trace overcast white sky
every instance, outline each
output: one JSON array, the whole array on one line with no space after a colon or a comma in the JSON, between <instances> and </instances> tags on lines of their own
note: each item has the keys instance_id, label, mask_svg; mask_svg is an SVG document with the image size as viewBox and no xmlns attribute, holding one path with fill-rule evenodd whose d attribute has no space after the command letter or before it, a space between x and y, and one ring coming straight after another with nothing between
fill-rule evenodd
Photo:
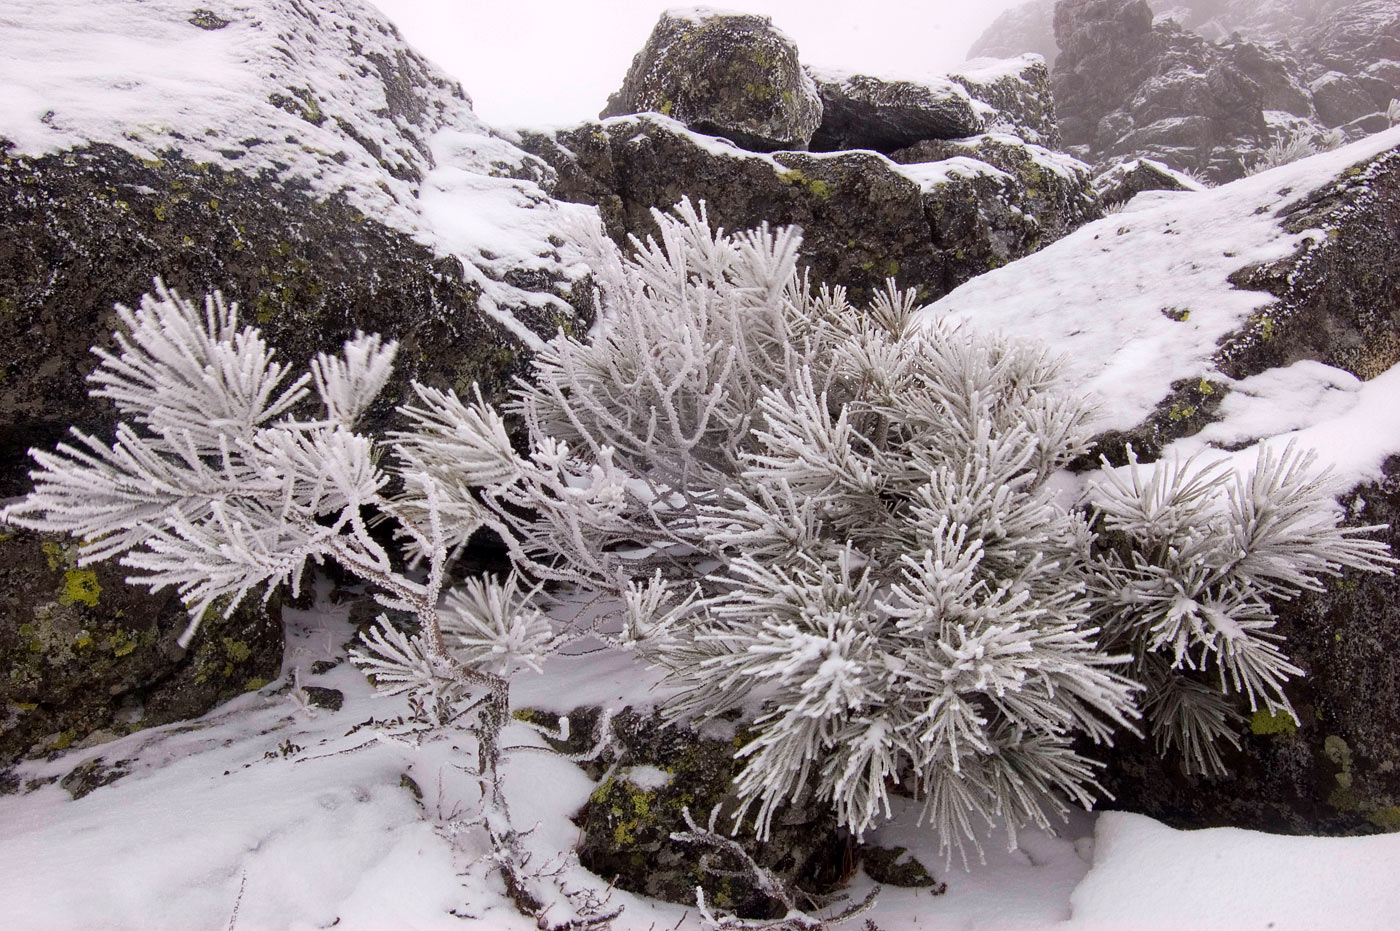
<instances>
[{"instance_id":1,"label":"overcast white sky","mask_svg":"<svg viewBox=\"0 0 1400 931\"><path fill-rule=\"evenodd\" d=\"M619 86L633 55L638 51L664 8L698 5L667 0L371 0L399 27L411 44L459 80L486 122L499 125L538 125L574 122L595 117L609 94ZM945 72L963 60L968 47L996 15L1019 0L731 0L709 5L765 14L797 43L804 63L881 74L933 74Z\"/></svg>"}]
</instances>

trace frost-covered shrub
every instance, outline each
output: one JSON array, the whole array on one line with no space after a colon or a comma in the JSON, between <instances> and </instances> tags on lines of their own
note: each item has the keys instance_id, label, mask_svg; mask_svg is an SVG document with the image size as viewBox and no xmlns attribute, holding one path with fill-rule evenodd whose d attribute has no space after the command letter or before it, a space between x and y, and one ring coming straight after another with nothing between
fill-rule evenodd
<instances>
[{"instance_id":1,"label":"frost-covered shrub","mask_svg":"<svg viewBox=\"0 0 1400 931\"><path fill-rule=\"evenodd\" d=\"M1336 150L1345 140L1340 130L1332 130L1326 133L1316 133L1300 128L1286 134L1282 133L1276 134L1273 143L1259 155L1257 160L1246 169L1245 174L1249 176L1327 151Z\"/></svg>"},{"instance_id":2,"label":"frost-covered shrub","mask_svg":"<svg viewBox=\"0 0 1400 931\"><path fill-rule=\"evenodd\" d=\"M140 582L178 587L197 620L207 607L277 582L298 583L307 560L333 559L384 590L382 601L417 614L424 630L413 637L382 620L355 657L384 690L408 692L424 727L445 726L474 710L481 772L489 777L486 824L505 869L519 863L495 762L511 667L533 664L562 639L513 577L443 592L445 565L484 526L498 533L530 585L563 584L600 596L590 615L621 620L610 632L671 672L674 718L746 715L736 817L752 815L762 835L782 802L812 791L858 834L889 814L893 786L916 797L947 848L962 848L998 817L1010 832L1093 797L1095 763L1080 752L1080 736L1102 743L1142 714L1159 742L1197 768L1220 768L1214 741L1233 736L1236 700L1291 714L1282 686L1297 671L1282 653L1267 600L1290 597L1343 567L1384 568L1385 547L1338 528L1327 498L1296 453L1264 457L1250 476L1173 464L1108 474L1081 506L1054 478L1087 447L1089 408L1057 384L1055 362L1042 349L921 321L913 297L891 289L856 309L839 289L813 288L797 270L798 232L712 233L702 211L686 202L627 260L594 229L591 256L605 314L586 340L560 334L545 347L512 404L527 439L517 450L501 413L481 400L419 386L403 430L378 439L355 432L355 419L387 379L394 347L361 335L290 384L259 337L216 298L204 312L164 291L121 317L127 331L91 379L128 416L111 445L87 435L53 453L36 451L35 492L2 513L9 522L79 535L85 562L120 555ZM427 577L406 574L367 528L371 515L389 520ZM291 416L313 383L325 413L314 419Z\"/></svg>"},{"instance_id":3,"label":"frost-covered shrub","mask_svg":"<svg viewBox=\"0 0 1400 931\"><path fill-rule=\"evenodd\" d=\"M673 717L706 718L743 708L751 730L736 793L763 833L779 804L809 790L832 804L842 822L859 834L887 814L893 784L916 796L946 845L960 847L992 819L1042 824L1068 800L1090 802L1095 765L1075 748L1081 734L1101 742L1136 716L1134 672L1149 689L1143 708L1163 748L1182 748L1191 767L1219 765L1211 745L1236 720L1231 695L1289 713L1281 683L1297 672L1280 653L1265 598L1287 596L1345 565L1379 567L1384 547L1341 530L1297 455L1266 461L1236 488L1225 474L1169 465L1107 482L1090 510L1051 492L1051 477L1087 445L1089 409L1057 385L1054 360L1032 346L918 322L913 296L890 290L859 309L839 290L813 289L797 271L797 232L713 234L701 210L683 202L673 217L657 214L661 235L626 261L598 237L593 260L606 312L588 340L560 335L548 345L515 403L531 440L521 455L509 450L501 417L478 400L452 419L475 427L439 435L419 466L446 487L463 460L494 477L477 489L523 572L613 595L625 605L627 639L671 671ZM419 411L421 434L435 415Z\"/></svg>"},{"instance_id":4,"label":"frost-covered shrub","mask_svg":"<svg viewBox=\"0 0 1400 931\"><path fill-rule=\"evenodd\" d=\"M478 820L494 849L492 861L521 909L536 915L556 905L570 929L601 927L616 913L601 906L575 907L526 865L529 859L512 824L501 784L499 732L509 718L508 677L521 666L533 666L558 643L550 624L519 587L517 576L472 580L456 590L443 590L450 552L474 534L488 515L461 492L460 483L492 478L462 461L449 488L418 467L417 453L431 444L431 436L403 432L391 444L357 431L356 422L390 377L396 346L360 333L337 356L321 354L294 380L254 328L240 327L236 307L211 294L201 309L158 283L135 310L119 305L118 354L95 348L101 362L89 378L94 396L110 398L125 417L111 442L73 430L75 441L50 452L32 449L35 488L25 499L0 511L0 521L78 537L80 565L119 556L135 583L179 590L192 618L179 643L187 646L210 610L232 611L244 596L285 583L298 590L308 563L333 561L370 584L381 604L414 615L421 632L396 630L384 614L351 657L386 695L406 694L410 712L383 724L381 735L407 742L446 737L448 725L477 738L475 768L483 794ZM371 519L387 519L424 570L413 574L369 530ZM299 416L313 390L320 407L314 416ZM386 490L394 479L402 490L391 499Z\"/></svg>"}]
</instances>

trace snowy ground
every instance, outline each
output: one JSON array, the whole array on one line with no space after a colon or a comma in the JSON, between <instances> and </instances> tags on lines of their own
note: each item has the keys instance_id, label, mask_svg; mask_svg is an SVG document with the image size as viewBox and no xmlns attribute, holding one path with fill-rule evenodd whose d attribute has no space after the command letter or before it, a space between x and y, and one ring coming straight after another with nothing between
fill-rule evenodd
<instances>
[{"instance_id":1,"label":"snowy ground","mask_svg":"<svg viewBox=\"0 0 1400 931\"><path fill-rule=\"evenodd\" d=\"M339 657L351 631L345 605L289 612L285 677L196 721L164 727L19 768L23 781L59 778L90 759L122 765L130 774L75 801L56 782L0 799L0 893L7 929L336 929L532 928L509 904L479 859L486 850L475 830L452 833L447 825L475 804L475 784L456 767L469 761L464 746L447 740L415 749L374 740L356 724L395 713L394 700L377 698L362 677L344 662L322 675L310 674L312 662ZM1115 813L1075 816L1059 838L1028 830L1014 853L990 838L986 864L941 869L933 836L904 811L875 839L909 847L948 884L944 896L913 889L886 889L869 915L883 931L917 928L1391 928L1400 912L1400 835L1342 839L1278 837L1230 829L1180 833L1141 816ZM605 882L562 859L578 830L567 820L595 787L579 768L547 753L516 751L508 764L509 799L520 825L540 825L529 839L540 864L563 865L569 886L603 889ZM522 677L514 690L515 705L562 709L595 703L616 707L656 700L655 677L622 652L553 659L544 676ZM614 892L612 901L627 908L615 926L621 931L701 928L693 909ZM294 674L302 684L339 688L346 696L342 710L307 709L295 700ZM540 744L534 731L516 724L506 731L505 745ZM871 883L860 875L850 891L861 896Z\"/></svg>"}]
</instances>

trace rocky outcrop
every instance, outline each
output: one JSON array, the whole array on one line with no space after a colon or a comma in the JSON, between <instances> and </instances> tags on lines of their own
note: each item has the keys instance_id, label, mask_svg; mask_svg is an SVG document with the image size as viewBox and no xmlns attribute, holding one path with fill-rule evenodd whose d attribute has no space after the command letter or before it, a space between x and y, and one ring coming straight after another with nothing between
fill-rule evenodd
<instances>
[{"instance_id":1,"label":"rocky outcrop","mask_svg":"<svg viewBox=\"0 0 1400 931\"><path fill-rule=\"evenodd\" d=\"M188 651L175 642L190 620L181 600L171 591L156 595L124 584L125 568L110 564L78 568L75 544L21 530L0 537L0 769L20 758L101 743L139 729L197 716L220 701L263 686L280 675L283 637L279 599L246 601L228 618L215 611L206 621L201 635Z\"/></svg>"},{"instance_id":2,"label":"rocky outcrop","mask_svg":"<svg viewBox=\"0 0 1400 931\"><path fill-rule=\"evenodd\" d=\"M0 369L0 494L27 491L27 448L52 446L72 425L108 437L115 417L109 402L88 399L84 378L96 362L88 347L110 343L114 302L136 303L157 275L190 298L221 288L294 369L361 329L400 341L397 375L369 416L369 429L385 426L413 380L463 390L476 381L499 398L537 339L589 317L583 270L560 252L563 207L546 195L554 176L548 166L493 134L474 114L462 89L411 50L380 15L360 3L257 0L203 16L175 0L155 0L95 19L82 34L33 10L15 8L2 28L9 54L65 48L120 57L132 67L108 79L53 59L34 62L32 84L23 71L6 93L31 104L0 113L0 335L7 347ZM84 739L92 729L112 731L115 714L132 727L197 714L247 685L279 674L281 642L275 611L249 607L224 624L206 624L187 656L170 650L179 604L123 590L121 569L74 570L101 589L102 599L67 605L40 557L40 541L4 542L11 573L5 627L29 626L32 637L0 639L0 678L11 682L0 755ZM179 70L192 42L201 50L197 70ZM229 640L237 656L209 673ZM460 222L477 214L491 216L488 224Z\"/></svg>"},{"instance_id":3,"label":"rocky outcrop","mask_svg":"<svg viewBox=\"0 0 1400 931\"><path fill-rule=\"evenodd\" d=\"M822 119L823 101L799 61L796 45L773 26L769 17L695 9L664 12L641 51L635 56L621 89L610 98L601 118L652 111L667 115L700 132L729 139L743 148L760 151L805 149Z\"/></svg>"},{"instance_id":4,"label":"rocky outcrop","mask_svg":"<svg viewBox=\"0 0 1400 931\"><path fill-rule=\"evenodd\" d=\"M967 62L948 77L967 89L970 96L991 108L992 112L983 114L987 131L1011 133L1028 142L1054 149L1061 148L1061 138L1051 85L1050 73L1043 58L1036 54L1021 54L1000 60L982 59Z\"/></svg>"},{"instance_id":5,"label":"rocky outcrop","mask_svg":"<svg viewBox=\"0 0 1400 931\"><path fill-rule=\"evenodd\" d=\"M1169 22L1153 24L1152 12L1144 0L1066 0L1056 6L1055 29L1061 49L1053 80L1064 143L1087 160L1148 155L1180 170L1193 170L1217 182L1239 177L1272 142L1277 129L1270 117L1275 112L1305 121L1314 116L1311 97L1301 83L1301 68L1281 50L1263 48L1242 40L1216 45Z\"/></svg>"},{"instance_id":6,"label":"rocky outcrop","mask_svg":"<svg viewBox=\"0 0 1400 931\"><path fill-rule=\"evenodd\" d=\"M928 140L890 154L891 159L915 170L938 172L946 169L951 177L958 175L957 166L967 166L968 159L990 166L1006 176L995 194L996 202L982 204L978 210L986 216L1000 209L1009 215L1000 225L1004 229L1014 225L1009 216L1016 211L1034 223L1027 234L1039 244L1052 242L1098 216L1101 206L1094 193L1087 166L1075 159L1006 134L983 134L963 139L942 141ZM974 228L965 230L970 242L979 239L975 223ZM994 239L1001 233L997 227L985 229L985 236Z\"/></svg>"},{"instance_id":7,"label":"rocky outcrop","mask_svg":"<svg viewBox=\"0 0 1400 931\"><path fill-rule=\"evenodd\" d=\"M1151 4L1140 0L1039 0L1010 12L972 48L975 55L994 47L1003 53L1017 46L1042 52L1046 39L1038 30L1052 9L1056 48L1054 90L1065 142L1077 156L1092 162L1148 156L1217 181L1238 177L1278 140L1297 135L1319 139L1331 128L1348 140L1386 128L1388 101L1400 95L1400 10L1387 0L1333 0L1321 3L1285 0L1269 3L1222 0Z\"/></svg>"},{"instance_id":8,"label":"rocky outcrop","mask_svg":"<svg viewBox=\"0 0 1400 931\"><path fill-rule=\"evenodd\" d=\"M1087 166L1005 135L934 144L895 153L904 166L871 152L753 154L691 132L665 117L646 116L603 121L547 135L524 133L521 144L550 163L559 173L555 196L598 206L610 235L624 244L628 235L644 237L653 233L652 207L668 208L685 196L705 201L711 223L729 229L794 223L804 229L803 259L817 281L845 285L859 301L890 278L931 300L981 272L1027 254L1095 215L1097 208L1088 191ZM1009 167L996 167L982 156Z\"/></svg>"},{"instance_id":9,"label":"rocky outcrop","mask_svg":"<svg viewBox=\"0 0 1400 931\"><path fill-rule=\"evenodd\" d=\"M949 79L921 81L895 80L829 71L814 71L813 75L822 101L822 120L811 140L810 149L823 152L853 149L865 149L888 153L926 139L953 139L973 135L984 130L984 122L977 113L972 99L963 86Z\"/></svg>"},{"instance_id":10,"label":"rocky outcrop","mask_svg":"<svg viewBox=\"0 0 1400 931\"><path fill-rule=\"evenodd\" d=\"M1294 42L1327 19L1357 4L1363 0L1159 0L1153 6L1156 21L1174 20L1182 27L1212 41L1223 41L1236 33L1251 41L1263 43ZM1053 30L1053 11L1058 0L1030 0L999 15L969 49L969 57L988 56L1005 58L1027 51L1040 53L1052 67L1059 52Z\"/></svg>"}]
</instances>

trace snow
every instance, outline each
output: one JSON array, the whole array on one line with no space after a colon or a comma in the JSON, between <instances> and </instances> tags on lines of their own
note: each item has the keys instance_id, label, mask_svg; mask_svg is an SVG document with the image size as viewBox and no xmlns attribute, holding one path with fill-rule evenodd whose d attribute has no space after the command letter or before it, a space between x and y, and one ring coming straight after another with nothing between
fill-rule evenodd
<instances>
[{"instance_id":1,"label":"snow","mask_svg":"<svg viewBox=\"0 0 1400 931\"><path fill-rule=\"evenodd\" d=\"M0 900L6 901L6 927L54 929L313 929L529 929L535 924L516 913L480 858L488 851L475 829L450 830L476 803L475 783L457 767L471 763L466 742L447 740L412 748L374 739L355 725L402 712L399 700L380 698L348 663L310 676L312 662L338 657L351 633L347 604L328 604L326 585L314 611L288 610L285 676L192 722L151 729L111 742L19 765L23 782L61 776L87 760L126 761L131 774L76 801L55 783L0 799ZM1400 859L1400 835L1342 839L1279 837L1239 830L1175 831L1141 815L1072 813L1057 837L1033 828L1018 832L1019 849L1007 850L1001 826L988 826L983 862L943 864L932 831L918 823L918 803L895 797L893 819L873 830L875 844L908 848L948 890L886 888L868 916L883 929L1234 928L1388 928L1400 910L1400 889L1391 880ZM561 856L578 840L570 818L597 786L578 767L550 753L516 749L507 754L507 798L540 863L559 869L571 888L605 889L606 883ZM645 707L658 700L657 675L620 650L553 657L542 674L516 678L512 705L562 711L589 705ZM699 930L693 906L652 901L613 889L611 904L626 906L616 931ZM343 691L341 711L304 707L293 699L293 680ZM644 789L662 784L669 775L652 767L630 766L619 774ZM543 747L537 732L514 723L503 734L504 747ZM846 892L860 899L872 882L859 873Z\"/></svg>"},{"instance_id":2,"label":"snow","mask_svg":"<svg viewBox=\"0 0 1400 931\"><path fill-rule=\"evenodd\" d=\"M1180 378L1222 378L1209 362L1221 337L1241 327L1252 314L1275 300L1266 292L1236 289L1227 276L1251 263L1284 259L1317 230L1292 235L1280 227L1275 215L1283 207L1307 195L1351 165L1400 145L1399 127L1332 151L1210 190L1185 192L1146 192L1135 197L1124 210L1087 225L1036 254L971 280L932 305L926 314L981 329L1014 332L1024 338L1045 342L1064 355L1068 383L1098 396L1102 403L1099 429L1126 429L1142 421Z\"/></svg>"},{"instance_id":3,"label":"snow","mask_svg":"<svg viewBox=\"0 0 1400 931\"><path fill-rule=\"evenodd\" d=\"M951 74L968 82L981 85L994 84L1009 79L1024 83L1024 72L1033 65L1045 63L1044 56L1038 53L1030 52L1018 56L1007 58L980 57L967 60L952 70Z\"/></svg>"},{"instance_id":4,"label":"snow","mask_svg":"<svg viewBox=\"0 0 1400 931\"><path fill-rule=\"evenodd\" d=\"M176 151L185 158L251 174L269 171L285 182L306 182L317 197L343 195L354 207L445 255L458 255L486 296L481 304L529 342L527 331L502 315L511 307L548 305L573 313L561 298L519 289L500 280L503 268L547 267L569 281L583 275L549 240L586 208L550 201L536 182L550 173L544 165L496 134L472 112L471 101L457 84L411 50L373 7L358 0L334 0L311 9L291 0L250 0L213 11L228 25L210 30L191 23L194 6L181 0L30 0L0 6L0 137L14 143L12 154L37 156L91 143L110 143L148 160Z\"/></svg>"},{"instance_id":5,"label":"snow","mask_svg":"<svg viewBox=\"0 0 1400 931\"><path fill-rule=\"evenodd\" d=\"M1393 881L1400 862L1400 834L1352 838L1282 837L1230 828L1176 831L1141 815L1110 811L1097 818L1094 866L1073 893L1071 929L1241 929L1273 929L1277 931L1311 931L1315 929L1393 929L1400 914L1400 886Z\"/></svg>"}]
</instances>

